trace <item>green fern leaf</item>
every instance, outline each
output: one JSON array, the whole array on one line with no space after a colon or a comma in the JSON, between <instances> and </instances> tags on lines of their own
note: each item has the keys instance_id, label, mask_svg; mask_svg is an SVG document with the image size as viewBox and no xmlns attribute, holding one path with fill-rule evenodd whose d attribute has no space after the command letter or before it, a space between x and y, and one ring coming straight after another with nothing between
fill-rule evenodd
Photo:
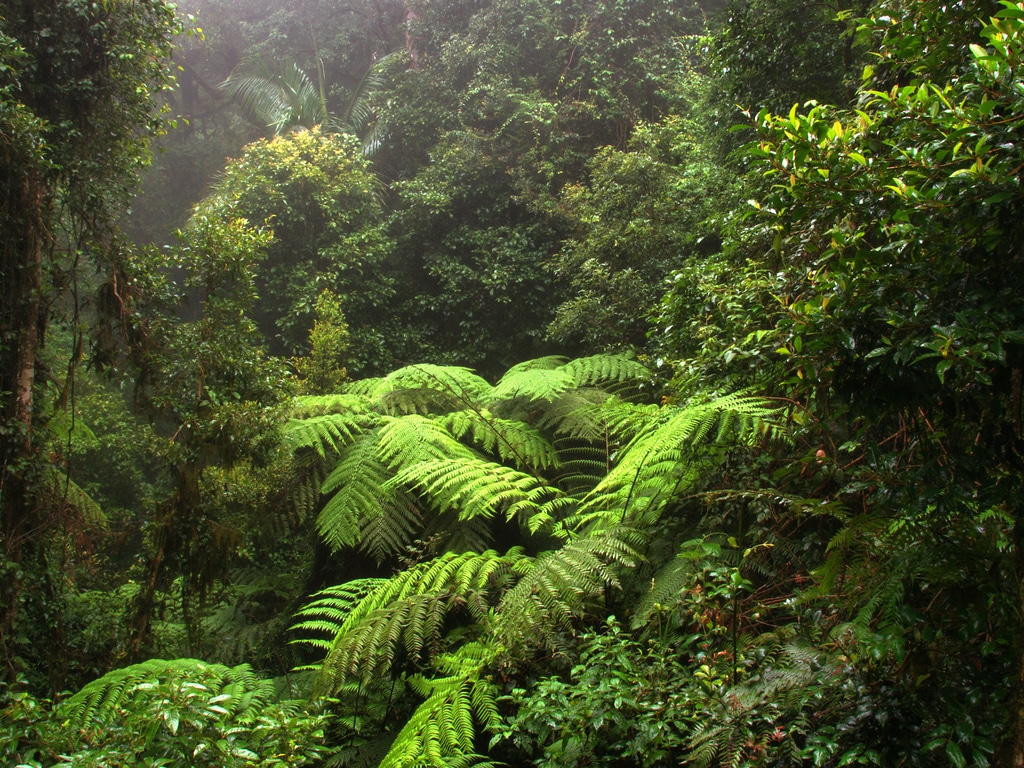
<instances>
[{"instance_id":1,"label":"green fern leaf","mask_svg":"<svg viewBox=\"0 0 1024 768\"><path fill-rule=\"evenodd\" d=\"M353 442L355 438L374 426L378 417L357 410L315 416L299 419L292 419L285 425L284 438L287 448L294 452L304 448L315 450L321 457L326 458L339 452L342 447Z\"/></svg>"},{"instance_id":2,"label":"green fern leaf","mask_svg":"<svg viewBox=\"0 0 1024 768\"><path fill-rule=\"evenodd\" d=\"M369 398L353 393L340 393L325 395L311 395L296 397L288 414L291 419L300 420L334 414L363 414L371 412Z\"/></svg>"},{"instance_id":3,"label":"green fern leaf","mask_svg":"<svg viewBox=\"0 0 1024 768\"><path fill-rule=\"evenodd\" d=\"M532 403L537 401L552 402L561 394L577 386L573 374L563 368L565 358L550 357L529 361L512 367L503 375L490 394L492 408L502 401L525 400Z\"/></svg>"},{"instance_id":4,"label":"green fern leaf","mask_svg":"<svg viewBox=\"0 0 1024 768\"><path fill-rule=\"evenodd\" d=\"M496 635L510 647L530 646L561 628L571 628L585 612L603 597L607 588L619 586L619 568L632 568L643 559L638 549L644 543L638 531L623 526L571 541L560 549L545 551L532 562L516 564L523 576L515 586L504 594L496 610L498 621Z\"/></svg>"},{"instance_id":5,"label":"green fern leaf","mask_svg":"<svg viewBox=\"0 0 1024 768\"><path fill-rule=\"evenodd\" d=\"M627 357L619 355L600 354L588 357L577 358L566 363L562 369L572 376L576 386L580 388L636 380L650 379L652 375L650 370L640 363Z\"/></svg>"},{"instance_id":6,"label":"green fern leaf","mask_svg":"<svg viewBox=\"0 0 1024 768\"><path fill-rule=\"evenodd\" d=\"M456 510L463 521L477 517L490 518L503 513L508 519L518 514L528 516L548 499L561 495L560 491L548 485L534 476L503 465L470 456L456 458L422 461L398 473L393 480L393 484L410 487L428 499L431 504L441 511Z\"/></svg>"},{"instance_id":7,"label":"green fern leaf","mask_svg":"<svg viewBox=\"0 0 1024 768\"><path fill-rule=\"evenodd\" d=\"M317 529L323 540L335 551L358 544L362 530L362 521L373 518L385 519L385 509L392 510L408 502L386 485L391 474L378 457L377 444L370 434L348 447L322 486L322 493L331 496L317 518ZM402 519L402 515L391 515L387 519Z\"/></svg>"},{"instance_id":8,"label":"green fern leaf","mask_svg":"<svg viewBox=\"0 0 1024 768\"><path fill-rule=\"evenodd\" d=\"M272 681L258 678L249 666L244 664L233 668L192 659L178 659L172 660L152 659L142 663L115 670L88 684L58 707L57 718L72 732L90 728L102 728L112 722L128 704L129 700L145 691L152 690L161 681L176 681L187 684L204 686L214 696L228 692L233 714L241 721L255 717L259 709L277 699L276 689Z\"/></svg>"},{"instance_id":9,"label":"green fern leaf","mask_svg":"<svg viewBox=\"0 0 1024 768\"><path fill-rule=\"evenodd\" d=\"M445 415L441 422L454 437L460 440L469 438L474 446L490 454L496 454L503 461L510 462L520 470L531 471L555 468L560 464L558 454L544 435L533 427L521 421L498 418L485 411L465 409Z\"/></svg>"},{"instance_id":10,"label":"green fern leaf","mask_svg":"<svg viewBox=\"0 0 1024 768\"><path fill-rule=\"evenodd\" d=\"M345 585L319 594L317 600L298 614L303 620L294 628L319 633L325 628L336 628L327 656L322 664L315 691L331 693L349 678L363 678L391 664L400 643L419 653L427 639L435 640L447 612L464 605L476 619L481 620L487 611L488 596L501 588L513 577L515 565L525 557L518 548L502 555L490 550L482 553L447 554L414 566L390 579L362 580L353 587ZM310 642L304 637L296 642Z\"/></svg>"},{"instance_id":11,"label":"green fern leaf","mask_svg":"<svg viewBox=\"0 0 1024 768\"><path fill-rule=\"evenodd\" d=\"M380 430L378 455L383 462L395 472L413 464L426 460L473 456L471 450L456 440L441 422L416 414L412 414L399 418L390 419Z\"/></svg>"}]
</instances>

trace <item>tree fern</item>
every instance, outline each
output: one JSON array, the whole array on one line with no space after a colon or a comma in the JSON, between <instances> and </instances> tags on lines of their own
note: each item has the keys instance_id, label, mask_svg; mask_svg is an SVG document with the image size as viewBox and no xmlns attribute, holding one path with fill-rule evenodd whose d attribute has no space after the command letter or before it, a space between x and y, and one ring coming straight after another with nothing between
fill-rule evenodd
<instances>
[{"instance_id":1,"label":"tree fern","mask_svg":"<svg viewBox=\"0 0 1024 768\"><path fill-rule=\"evenodd\" d=\"M456 439L469 441L476 448L497 457L523 471L540 471L557 468L560 462L558 452L548 439L536 428L521 421L496 417L487 411L468 408L446 414L440 421Z\"/></svg>"},{"instance_id":2,"label":"tree fern","mask_svg":"<svg viewBox=\"0 0 1024 768\"><path fill-rule=\"evenodd\" d=\"M367 413L371 411L371 402L366 396L354 393L347 392L323 395L305 395L296 397L288 414L291 419L298 420L333 414L356 414Z\"/></svg>"},{"instance_id":3,"label":"tree fern","mask_svg":"<svg viewBox=\"0 0 1024 768\"><path fill-rule=\"evenodd\" d=\"M320 667L316 690L330 693L347 679L359 679L391 665L401 643L413 655L418 655L427 638L435 639L447 612L463 606L476 621L483 620L492 601L492 595L514 576L515 566L525 557L519 549L513 549L503 556L495 552L448 554L414 566L390 579L359 582L357 592L343 587L320 593L316 601L297 615L304 620L294 628L306 632L333 632L328 653ZM323 646L321 639L304 637L297 641Z\"/></svg>"},{"instance_id":4,"label":"tree fern","mask_svg":"<svg viewBox=\"0 0 1024 768\"><path fill-rule=\"evenodd\" d=\"M499 380L491 394L492 402L503 403L503 407L507 408L518 401L525 401L529 403L554 401L558 396L575 387L576 383L572 374L561 367L519 367L511 369Z\"/></svg>"},{"instance_id":5,"label":"tree fern","mask_svg":"<svg viewBox=\"0 0 1024 768\"><path fill-rule=\"evenodd\" d=\"M380 768L409 768L413 766L436 766L440 768L450 768L454 766L477 766L481 768L498 765L474 753L475 729L473 719L473 709L488 709L497 696L493 686L487 682L467 676L458 675L444 678L429 679L417 676L409 680L413 687L426 698L409 719L396 737L391 749L380 764Z\"/></svg>"},{"instance_id":6,"label":"tree fern","mask_svg":"<svg viewBox=\"0 0 1024 768\"><path fill-rule=\"evenodd\" d=\"M491 397L494 402L506 401L501 406L506 409L522 403L554 403L567 392L594 387L605 387L612 384L620 384L625 381L650 378L650 371L641 364L622 356L612 355L596 355L568 361L564 358L555 356L541 358L525 362L509 369L494 387Z\"/></svg>"},{"instance_id":7,"label":"tree fern","mask_svg":"<svg viewBox=\"0 0 1024 768\"><path fill-rule=\"evenodd\" d=\"M565 363L561 368L573 378L576 387L602 386L634 380L645 380L651 378L651 372L647 367L633 359L619 355L603 354L574 359Z\"/></svg>"},{"instance_id":8,"label":"tree fern","mask_svg":"<svg viewBox=\"0 0 1024 768\"><path fill-rule=\"evenodd\" d=\"M470 643L438 660L438 668L446 676L431 678L421 675L413 675L409 680L411 687L425 699L396 737L389 752L381 763L381 768L403 768L407 766L476 766L483 768L497 765L474 753L477 722L486 730L495 730L501 720L497 705L498 689L481 674L494 658L497 650L492 646L476 643Z\"/></svg>"},{"instance_id":9,"label":"tree fern","mask_svg":"<svg viewBox=\"0 0 1024 768\"><path fill-rule=\"evenodd\" d=\"M379 420L375 417L368 418L364 411L354 410L289 420L284 433L286 447L293 451L304 449L311 449L324 458L338 453L344 445L349 444L366 431L374 427Z\"/></svg>"},{"instance_id":10,"label":"tree fern","mask_svg":"<svg viewBox=\"0 0 1024 768\"><path fill-rule=\"evenodd\" d=\"M440 511L457 510L460 519L487 518L503 513L508 519L520 514L527 519L549 499L562 495L560 491L534 476L504 465L469 456L419 462L402 470L390 481L393 485L410 487L428 499L429 503Z\"/></svg>"},{"instance_id":11,"label":"tree fern","mask_svg":"<svg viewBox=\"0 0 1024 768\"><path fill-rule=\"evenodd\" d=\"M399 491L391 490L388 484L390 472L378 454L378 446L372 439L370 435L346 449L320 489L330 497L317 518L317 528L324 541L335 551L359 544L365 520L386 518L395 523L388 535L390 541L400 542L408 538L410 521L418 515Z\"/></svg>"},{"instance_id":12,"label":"tree fern","mask_svg":"<svg viewBox=\"0 0 1024 768\"><path fill-rule=\"evenodd\" d=\"M321 535L336 549L368 546L378 558L419 541L418 557L442 550L437 556L412 564L388 579L361 580L320 593L297 617L300 638L325 652L317 669L317 692L331 694L355 680L371 683L418 672L408 680L425 699L399 734L382 765L451 765L474 759L475 728L496 716L482 670L496 663L497 651L514 657L576 630L587 616L602 611L609 594L645 556L648 531L672 501L698 487L700 475L714 468L730 445L755 444L777 433L775 409L764 400L741 395L685 407L629 403L608 390L649 377L646 367L624 357L596 356L575 361L549 356L513 367L492 387L467 369L438 366L409 366L388 376L346 385L356 407L370 409L351 416L356 424L373 424L349 435L318 434L316 424L305 428L302 446L321 446L334 467L322 489L328 500L320 516ZM533 558L514 548L506 555L473 551L488 540L488 523L519 521L518 532L541 549ZM486 636L493 645L484 653L476 643Z\"/></svg>"},{"instance_id":13,"label":"tree fern","mask_svg":"<svg viewBox=\"0 0 1024 768\"><path fill-rule=\"evenodd\" d=\"M443 366L420 364L401 368L384 377L359 382L349 385L349 391L362 394L371 399L379 411L393 415L399 415L453 410L462 407L465 403L479 401L492 388L487 382L469 369L456 366Z\"/></svg>"},{"instance_id":14,"label":"tree fern","mask_svg":"<svg viewBox=\"0 0 1024 768\"><path fill-rule=\"evenodd\" d=\"M392 418L382 425L379 435L379 457L395 472L413 464L428 460L472 456L470 449L463 445L448 432L440 421L415 414L411 414L401 418Z\"/></svg>"},{"instance_id":15,"label":"tree fern","mask_svg":"<svg viewBox=\"0 0 1024 768\"><path fill-rule=\"evenodd\" d=\"M108 525L108 519L101 506L62 470L54 466L48 466L43 469L39 491L40 495L46 497L46 502L56 508L64 507L73 513L87 527L105 529Z\"/></svg>"},{"instance_id":16,"label":"tree fern","mask_svg":"<svg viewBox=\"0 0 1024 768\"><path fill-rule=\"evenodd\" d=\"M541 425L550 425L556 435L583 440L600 441L610 440L622 444L627 443L641 431L664 417L662 406L651 404L638 404L611 397L599 390L585 390L573 396L566 395L542 416Z\"/></svg>"},{"instance_id":17,"label":"tree fern","mask_svg":"<svg viewBox=\"0 0 1024 768\"><path fill-rule=\"evenodd\" d=\"M622 450L620 459L582 503L580 521L587 524L603 519L607 523L623 522L640 514L648 525L656 520L663 504L702 476L700 463L708 453L695 450L709 441L731 444L750 443L778 433L780 429L772 420L779 411L763 399L733 394L703 405L664 408L658 419L640 431Z\"/></svg>"},{"instance_id":18,"label":"tree fern","mask_svg":"<svg viewBox=\"0 0 1024 768\"><path fill-rule=\"evenodd\" d=\"M519 562L516 569L522 576L518 583L504 594L496 610L496 634L509 647L520 647L543 641L558 629L571 628L604 595L606 590L619 586L619 569L634 567L641 559L642 535L634 529L619 527L591 536L578 538L557 549L545 551L534 560Z\"/></svg>"}]
</instances>

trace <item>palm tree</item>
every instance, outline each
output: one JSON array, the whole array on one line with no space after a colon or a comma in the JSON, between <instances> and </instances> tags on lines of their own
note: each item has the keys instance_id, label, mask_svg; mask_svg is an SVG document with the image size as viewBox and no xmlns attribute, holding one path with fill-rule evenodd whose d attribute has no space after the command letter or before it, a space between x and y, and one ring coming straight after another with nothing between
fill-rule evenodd
<instances>
[{"instance_id":1,"label":"palm tree","mask_svg":"<svg viewBox=\"0 0 1024 768\"><path fill-rule=\"evenodd\" d=\"M270 128L275 136L297 128L308 129L324 123L327 116L326 104L322 94L302 69L295 63L278 64L261 58L244 58L221 86L238 105L244 117L252 123Z\"/></svg>"},{"instance_id":2,"label":"palm tree","mask_svg":"<svg viewBox=\"0 0 1024 768\"><path fill-rule=\"evenodd\" d=\"M378 149L384 132L368 102L369 95L381 86L380 68L387 57L374 62L353 90L343 110L334 114L328 109L323 62L317 58L317 84L294 62L278 63L255 57L244 58L221 86L237 104L244 117L254 124L269 128L276 137L291 130L310 129L318 124L328 131L354 133L362 138L366 155Z\"/></svg>"}]
</instances>

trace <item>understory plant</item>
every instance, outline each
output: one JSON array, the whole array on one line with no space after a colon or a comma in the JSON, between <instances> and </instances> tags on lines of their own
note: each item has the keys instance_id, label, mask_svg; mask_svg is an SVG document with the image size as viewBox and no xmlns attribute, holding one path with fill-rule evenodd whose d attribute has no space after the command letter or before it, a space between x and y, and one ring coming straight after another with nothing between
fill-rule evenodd
<instances>
[{"instance_id":1,"label":"understory plant","mask_svg":"<svg viewBox=\"0 0 1024 768\"><path fill-rule=\"evenodd\" d=\"M381 378L354 382L337 395L301 398L287 432L297 456L306 456L325 498L317 523L322 538L338 555L358 550L395 570L393 575L355 578L322 591L299 613L298 638L321 653L314 690L318 695L334 695L353 683L368 690L391 691L397 684L423 699L392 738L382 766L486 763L483 734L502 732L499 698L521 666L538 653L558 653L586 621L603 616L628 577L646 562L652 536L663 517L677 515L683 501L701 488L738 444L752 449L781 434L774 405L745 393L683 405L651 403L650 371L627 357L602 355L574 360L547 357L514 366L494 385L464 368L414 364ZM647 734L652 744L663 737Z\"/></svg>"}]
</instances>

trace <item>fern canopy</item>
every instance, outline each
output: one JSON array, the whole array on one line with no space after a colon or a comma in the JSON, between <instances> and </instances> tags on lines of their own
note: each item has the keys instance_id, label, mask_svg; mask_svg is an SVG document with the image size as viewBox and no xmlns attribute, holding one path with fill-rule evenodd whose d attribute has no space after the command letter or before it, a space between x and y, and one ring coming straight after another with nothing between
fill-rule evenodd
<instances>
[{"instance_id":1,"label":"fern canopy","mask_svg":"<svg viewBox=\"0 0 1024 768\"><path fill-rule=\"evenodd\" d=\"M488 676L497 666L541 647L556 647L559 636L574 632L588 617L599 615L627 576L646 562L650 530L671 503L692 492L732 447L778 437L777 410L761 399L739 395L688 407L644 403L623 394L643 391L652 376L643 365L626 357L602 355L574 360L551 356L514 366L493 387L467 368L412 365L384 377L351 383L343 395L302 400L288 428L293 447L319 455L331 468L321 488L324 500L317 524L323 540L338 554L358 547L400 568L392 577L353 580L323 591L297 615L296 639L324 654L316 666L318 694L333 695L355 682L371 690L400 679L424 699L395 738L382 766L467 765L483 759L475 754L478 729L498 730L497 690ZM473 544L500 535L518 540L505 554Z\"/></svg>"}]
</instances>

